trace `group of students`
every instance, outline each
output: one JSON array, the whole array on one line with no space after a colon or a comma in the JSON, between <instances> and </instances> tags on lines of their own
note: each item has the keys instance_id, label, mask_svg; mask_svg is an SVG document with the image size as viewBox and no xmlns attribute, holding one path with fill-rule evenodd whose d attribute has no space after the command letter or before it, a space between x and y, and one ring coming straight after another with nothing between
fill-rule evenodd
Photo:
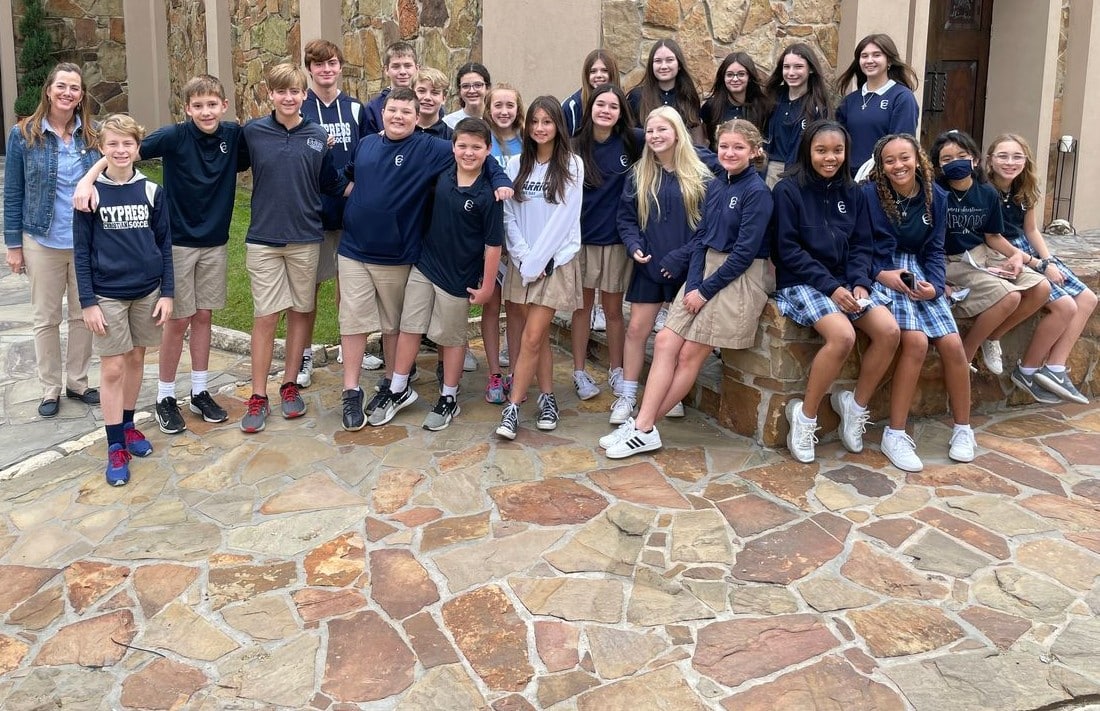
<instances>
[{"instance_id":1,"label":"group of students","mask_svg":"<svg viewBox=\"0 0 1100 711\"><path fill-rule=\"evenodd\" d=\"M391 85L365 106L339 90L343 58L337 45L317 39L304 48L305 71L287 63L272 67L266 77L273 113L241 125L220 120L228 107L219 81L198 76L183 88L187 120L145 136L128 117L109 117L97 136L105 159L75 187L75 252L81 306L102 358L109 483L126 484L130 454L147 455L152 448L132 423L145 345L162 347L156 418L165 433L186 429L173 386L185 333L191 329L191 410L212 423L229 417L206 390L211 311L225 305L225 252L236 171L253 170L252 217L246 240L253 301L252 389L240 426L245 433L263 430L270 410L267 389L276 324L285 312L288 344L279 406L285 419L304 415L317 285L336 275L343 374L342 427L382 426L417 399L415 360L424 334L440 347L440 397L424 421L425 429L442 430L460 413L456 395L468 355L465 325L470 304L480 305L489 375L484 399L503 406L497 436L515 439L530 385L538 384L535 425L552 431L559 421L548 330L555 311L573 314L574 387L582 400L599 394L585 366L592 310L598 299L606 318L613 432L598 441L610 459L660 449L659 419L676 414L714 348L750 348L765 301L773 293L783 315L818 332L825 341L809 368L805 396L787 404L788 447L798 461L814 460L818 411L861 330L870 337L854 390L831 394L845 448L860 452L871 398L901 347L881 449L897 467L914 472L923 466L904 427L929 340L940 352L955 425L948 456L959 462L975 458L970 413L970 365L979 349L990 372L1003 372L998 338L1042 307L1047 312L1010 378L1039 402L1086 401L1069 379L1064 363L1096 304L1096 296L1050 253L1037 228L1038 180L1029 146L1015 134L995 138L983 162L972 138L954 131L937 138L929 160L913 136L917 118L913 75L885 34L862 39L839 85L858 84L832 115L827 87L811 48L797 43L785 49L769 82L761 83L751 57L736 51L720 64L711 93L701 102L674 40L655 42L641 84L624 93L613 57L597 49L584 61L581 89L564 102L542 95L525 107L517 88L491 81L487 67L467 63L454 76L460 109L443 114L449 80L439 71L418 66L413 46L400 41L387 48L384 71ZM139 156L165 158L165 191L154 186L132 167ZM666 304L641 404L638 395L648 337ZM42 96L48 110L58 72L84 92L78 69L70 65L52 75ZM360 385L360 368L386 367L369 400ZM365 343L370 332L381 332L382 362L366 363ZM977 318L963 338L956 328L953 312ZM502 303L508 316L506 348L500 349L499 315ZM137 322L169 325L156 338Z\"/></svg>"}]
</instances>

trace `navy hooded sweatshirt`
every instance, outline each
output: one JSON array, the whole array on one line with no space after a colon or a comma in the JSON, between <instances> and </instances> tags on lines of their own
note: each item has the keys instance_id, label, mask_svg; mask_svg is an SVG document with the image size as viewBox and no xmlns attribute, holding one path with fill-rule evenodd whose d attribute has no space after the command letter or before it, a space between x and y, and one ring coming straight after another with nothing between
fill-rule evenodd
<instances>
[{"instance_id":1,"label":"navy hooded sweatshirt","mask_svg":"<svg viewBox=\"0 0 1100 711\"><path fill-rule=\"evenodd\" d=\"M897 225L892 222L883 208L874 183L868 183L863 186L863 191L866 196L874 243L874 263L872 271L876 277L880 271L893 269L893 255L897 252L913 254L923 270L925 277L936 289L936 296L942 295L945 287L945 270L946 192L939 185L933 184L933 198L931 215L926 209L922 190L906 210L907 214Z\"/></svg>"}]
</instances>

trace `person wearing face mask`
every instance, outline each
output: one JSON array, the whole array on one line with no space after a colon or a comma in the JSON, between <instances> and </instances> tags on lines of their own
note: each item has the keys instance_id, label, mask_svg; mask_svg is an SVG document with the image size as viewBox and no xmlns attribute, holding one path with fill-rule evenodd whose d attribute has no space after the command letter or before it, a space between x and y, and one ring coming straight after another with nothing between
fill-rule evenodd
<instances>
[{"instance_id":1,"label":"person wearing face mask","mask_svg":"<svg viewBox=\"0 0 1100 711\"><path fill-rule=\"evenodd\" d=\"M997 191L985 181L979 163L980 150L973 138L961 131L952 130L937 136L929 153L937 182L948 191L945 245L946 263L946 282L952 289L968 289L968 295L954 307L957 316L974 317L973 323L962 339L968 363L972 361L980 348L986 368L995 375L1003 373L1003 359L999 338L1040 309L1050 296L1049 282L1040 274L1024 268L1028 256L1003 238L1004 224ZM1039 330L1033 338L1045 341L1048 337Z\"/></svg>"}]
</instances>

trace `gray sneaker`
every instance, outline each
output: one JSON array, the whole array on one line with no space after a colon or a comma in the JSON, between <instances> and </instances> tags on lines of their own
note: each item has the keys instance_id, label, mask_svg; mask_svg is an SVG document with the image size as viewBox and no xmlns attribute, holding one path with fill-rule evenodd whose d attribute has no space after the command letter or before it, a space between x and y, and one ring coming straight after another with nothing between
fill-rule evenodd
<instances>
[{"instance_id":1,"label":"gray sneaker","mask_svg":"<svg viewBox=\"0 0 1100 711\"><path fill-rule=\"evenodd\" d=\"M386 424L393 419L397 412L418 400L418 394L411 387L407 386L402 392L394 393L387 388L379 393L384 397L371 414L368 421L371 426L380 426Z\"/></svg>"},{"instance_id":2,"label":"gray sneaker","mask_svg":"<svg viewBox=\"0 0 1100 711\"><path fill-rule=\"evenodd\" d=\"M246 411L240 422L240 427L243 432L248 433L254 433L262 431L265 427L267 416L269 412L269 402L268 398L257 394L253 394L246 403Z\"/></svg>"},{"instance_id":3,"label":"gray sneaker","mask_svg":"<svg viewBox=\"0 0 1100 711\"><path fill-rule=\"evenodd\" d=\"M305 403L299 392L299 387L296 382L286 382L280 388L281 409L284 419L291 419L299 417L305 414L307 408Z\"/></svg>"},{"instance_id":4,"label":"gray sneaker","mask_svg":"<svg viewBox=\"0 0 1100 711\"><path fill-rule=\"evenodd\" d=\"M460 408L453 396L446 395L440 397L432 411L427 416L423 424L423 428L430 431L439 431L445 429L451 422L454 417L460 412Z\"/></svg>"},{"instance_id":5,"label":"gray sneaker","mask_svg":"<svg viewBox=\"0 0 1100 711\"><path fill-rule=\"evenodd\" d=\"M1089 404L1088 398L1079 391L1068 377L1068 370L1057 374L1051 370L1045 364L1033 376L1034 381L1048 391L1064 399L1082 404Z\"/></svg>"},{"instance_id":6,"label":"gray sneaker","mask_svg":"<svg viewBox=\"0 0 1100 711\"><path fill-rule=\"evenodd\" d=\"M1012 371L1010 378L1013 383L1028 394L1037 402L1047 404L1056 404L1060 402L1060 398L1053 393L1043 388L1036 380L1034 376L1025 376L1022 372L1018 364Z\"/></svg>"}]
</instances>

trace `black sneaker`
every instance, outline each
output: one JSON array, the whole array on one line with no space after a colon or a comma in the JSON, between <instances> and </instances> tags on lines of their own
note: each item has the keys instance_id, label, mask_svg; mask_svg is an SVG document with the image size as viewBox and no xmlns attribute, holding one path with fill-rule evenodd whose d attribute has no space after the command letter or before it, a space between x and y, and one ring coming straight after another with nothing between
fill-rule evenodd
<instances>
[{"instance_id":1,"label":"black sneaker","mask_svg":"<svg viewBox=\"0 0 1100 711\"><path fill-rule=\"evenodd\" d=\"M423 428L430 431L439 431L444 429L450 424L452 419L461 411L454 397L449 395L440 396L440 397L432 411L427 416L423 424Z\"/></svg>"},{"instance_id":2,"label":"black sneaker","mask_svg":"<svg viewBox=\"0 0 1100 711\"><path fill-rule=\"evenodd\" d=\"M365 414L368 418L380 404L381 405L389 395L389 388L391 383L390 379L383 376L378 381L375 387L375 393L364 409Z\"/></svg>"},{"instance_id":3,"label":"black sneaker","mask_svg":"<svg viewBox=\"0 0 1100 711\"><path fill-rule=\"evenodd\" d=\"M539 409L539 413L536 423L536 427L541 430L552 430L556 428L559 420L559 411L556 399L553 393L540 393L538 401Z\"/></svg>"},{"instance_id":4,"label":"black sneaker","mask_svg":"<svg viewBox=\"0 0 1100 711\"><path fill-rule=\"evenodd\" d=\"M495 431L498 436L511 440L515 440L518 430L519 406L509 402L502 410L501 419L501 423Z\"/></svg>"},{"instance_id":5,"label":"black sneaker","mask_svg":"<svg viewBox=\"0 0 1100 711\"><path fill-rule=\"evenodd\" d=\"M385 395L385 399L378 404L368 419L370 426L379 426L387 424L402 409L415 402L418 398L417 392L410 387L406 386L405 390L395 393L387 389L379 393Z\"/></svg>"},{"instance_id":6,"label":"black sneaker","mask_svg":"<svg viewBox=\"0 0 1100 711\"><path fill-rule=\"evenodd\" d=\"M209 423L219 423L228 420L228 412L216 402L208 391L205 390L200 393L191 395L189 406L190 411L201 416L203 420Z\"/></svg>"},{"instance_id":7,"label":"black sneaker","mask_svg":"<svg viewBox=\"0 0 1100 711\"><path fill-rule=\"evenodd\" d=\"M356 431L360 430L365 426L366 422L363 409L363 392L360 388L356 388L343 391L342 403L343 407L342 424L344 430L351 431Z\"/></svg>"},{"instance_id":8,"label":"black sneaker","mask_svg":"<svg viewBox=\"0 0 1100 711\"><path fill-rule=\"evenodd\" d=\"M167 397L156 403L155 410L155 416L160 430L167 434L177 434L186 430L186 424L179 407L177 401L174 397Z\"/></svg>"}]
</instances>

